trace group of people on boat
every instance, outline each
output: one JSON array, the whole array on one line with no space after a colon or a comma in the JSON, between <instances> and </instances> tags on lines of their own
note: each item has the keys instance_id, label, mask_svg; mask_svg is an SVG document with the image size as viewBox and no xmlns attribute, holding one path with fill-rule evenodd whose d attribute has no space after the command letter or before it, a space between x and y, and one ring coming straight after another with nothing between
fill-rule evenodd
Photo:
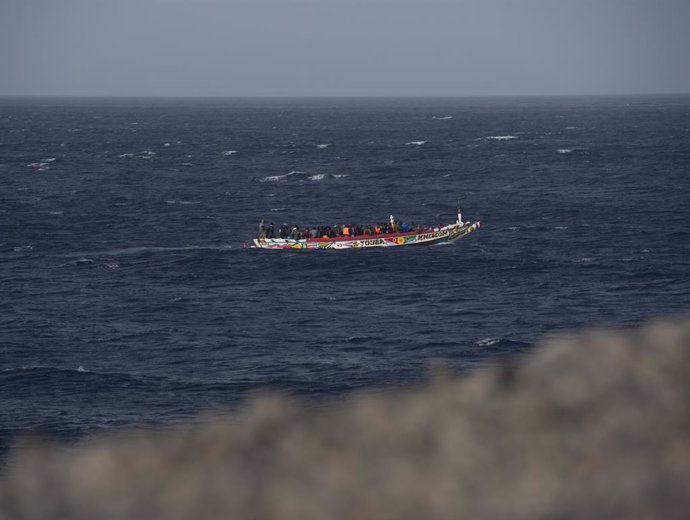
<instances>
[{"instance_id":1,"label":"group of people on boat","mask_svg":"<svg viewBox=\"0 0 690 520\"><path fill-rule=\"evenodd\" d=\"M420 224L400 222L391 215L389 220L384 223L360 225L359 224L309 227L291 226L284 224L276 228L272 222L267 223L262 219L259 225L259 239L279 238L296 240L314 238L330 238L364 236L412 232L410 231L422 232L425 228Z\"/></svg>"}]
</instances>

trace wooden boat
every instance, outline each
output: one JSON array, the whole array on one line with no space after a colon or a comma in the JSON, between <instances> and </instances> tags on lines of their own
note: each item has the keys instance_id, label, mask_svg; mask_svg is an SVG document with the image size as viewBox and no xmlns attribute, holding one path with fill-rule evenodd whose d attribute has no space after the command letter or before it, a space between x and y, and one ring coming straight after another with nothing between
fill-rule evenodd
<instances>
[{"instance_id":1,"label":"wooden boat","mask_svg":"<svg viewBox=\"0 0 690 520\"><path fill-rule=\"evenodd\" d=\"M411 231L364 235L293 239L289 238L253 238L254 247L266 249L352 249L382 247L393 247L419 245L432 245L455 241L477 230L481 225L479 221L473 222L463 222L461 212L457 212L457 221L448 225Z\"/></svg>"}]
</instances>

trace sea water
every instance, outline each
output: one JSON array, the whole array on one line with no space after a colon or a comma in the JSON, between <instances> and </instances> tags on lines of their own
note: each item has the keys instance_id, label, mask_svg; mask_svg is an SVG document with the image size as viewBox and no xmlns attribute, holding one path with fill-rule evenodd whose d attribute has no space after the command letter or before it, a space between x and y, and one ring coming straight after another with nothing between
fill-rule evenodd
<instances>
[{"instance_id":1,"label":"sea water","mask_svg":"<svg viewBox=\"0 0 690 520\"><path fill-rule=\"evenodd\" d=\"M36 433L69 442L102 432L178 424L209 410L233 410L254 390L273 389L329 402L358 389L383 389L422 380L430 363L443 362L459 373L527 354L542 336L594 325L630 326L649 318L686 311L690 305L690 96L634 97L387 99L0 99L0 459L17 436ZM257 234L259 221L305 226L385 222L391 213L399 220L433 226L453 222L458 199L466 220L480 220L483 228L452 245L347 251L264 251L243 247Z\"/></svg>"}]
</instances>

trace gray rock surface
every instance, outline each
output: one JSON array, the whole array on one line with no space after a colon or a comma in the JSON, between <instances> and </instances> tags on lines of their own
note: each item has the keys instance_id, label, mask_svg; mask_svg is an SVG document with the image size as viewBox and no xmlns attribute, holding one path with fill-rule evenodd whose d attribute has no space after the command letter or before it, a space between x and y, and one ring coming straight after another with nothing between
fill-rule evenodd
<instances>
[{"instance_id":1,"label":"gray rock surface","mask_svg":"<svg viewBox=\"0 0 690 520\"><path fill-rule=\"evenodd\" d=\"M183 430L120 436L89 441L73 448L30 441L17 449L15 462L0 483L0 519L131 519L270 519L301 520L350 519L567 519L571 518L690 519L690 319L654 323L626 333L586 332L573 338L548 341L517 363L478 371L460 379L438 374L428 384L395 392L353 396L324 410L280 396L258 396L237 414L206 419Z\"/></svg>"}]
</instances>

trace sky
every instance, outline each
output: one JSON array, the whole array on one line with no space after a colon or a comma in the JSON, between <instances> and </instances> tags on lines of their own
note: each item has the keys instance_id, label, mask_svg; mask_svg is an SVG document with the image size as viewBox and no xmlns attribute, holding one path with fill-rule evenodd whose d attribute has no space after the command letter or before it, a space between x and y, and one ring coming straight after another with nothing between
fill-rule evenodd
<instances>
[{"instance_id":1,"label":"sky","mask_svg":"<svg viewBox=\"0 0 690 520\"><path fill-rule=\"evenodd\" d=\"M465 96L690 93L690 0L0 0L0 95L117 96Z\"/></svg>"}]
</instances>

